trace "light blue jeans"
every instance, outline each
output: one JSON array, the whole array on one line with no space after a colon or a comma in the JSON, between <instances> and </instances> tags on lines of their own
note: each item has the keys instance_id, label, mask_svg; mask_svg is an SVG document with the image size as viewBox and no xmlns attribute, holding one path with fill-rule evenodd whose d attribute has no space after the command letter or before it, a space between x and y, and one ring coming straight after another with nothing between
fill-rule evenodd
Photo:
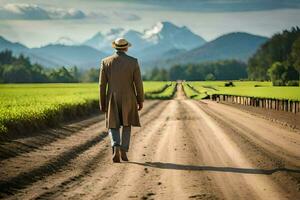
<instances>
[{"instance_id":1,"label":"light blue jeans","mask_svg":"<svg viewBox=\"0 0 300 200\"><path fill-rule=\"evenodd\" d=\"M120 146L121 149L127 152L128 152L129 148L130 140L131 130L131 126L122 126L122 135L120 140L120 128L111 128L109 129L109 133L111 141L111 143L112 147L116 146Z\"/></svg>"}]
</instances>

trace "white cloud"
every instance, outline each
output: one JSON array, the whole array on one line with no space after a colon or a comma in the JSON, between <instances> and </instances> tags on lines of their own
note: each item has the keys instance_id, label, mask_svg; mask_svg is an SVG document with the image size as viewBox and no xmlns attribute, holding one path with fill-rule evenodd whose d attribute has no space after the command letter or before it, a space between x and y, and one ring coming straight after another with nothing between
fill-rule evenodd
<instances>
[{"instance_id":1,"label":"white cloud","mask_svg":"<svg viewBox=\"0 0 300 200\"><path fill-rule=\"evenodd\" d=\"M73 9L64 10L66 9L61 9L49 10L49 13L52 19L82 19L87 17L87 16L83 11L72 8Z\"/></svg>"},{"instance_id":2,"label":"white cloud","mask_svg":"<svg viewBox=\"0 0 300 200\"><path fill-rule=\"evenodd\" d=\"M141 18L137 15L129 13L123 12L114 12L115 15L120 18L125 20L132 21L140 20Z\"/></svg>"},{"instance_id":3,"label":"white cloud","mask_svg":"<svg viewBox=\"0 0 300 200\"><path fill-rule=\"evenodd\" d=\"M0 8L0 18L3 19L50 19L50 18L47 11L36 5L24 4L7 4L2 8Z\"/></svg>"},{"instance_id":4,"label":"white cloud","mask_svg":"<svg viewBox=\"0 0 300 200\"><path fill-rule=\"evenodd\" d=\"M85 18L89 16L82 11L74 8L69 9L53 8L47 9L35 4L7 4L2 7L2 9L0 6L0 19L14 19L35 20L56 19L81 19Z\"/></svg>"}]
</instances>

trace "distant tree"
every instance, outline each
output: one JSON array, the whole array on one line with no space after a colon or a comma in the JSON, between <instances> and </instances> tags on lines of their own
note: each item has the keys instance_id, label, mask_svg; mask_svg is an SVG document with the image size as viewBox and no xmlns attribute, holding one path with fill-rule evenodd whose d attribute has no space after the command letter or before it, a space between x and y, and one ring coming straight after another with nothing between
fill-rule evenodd
<instances>
[{"instance_id":1,"label":"distant tree","mask_svg":"<svg viewBox=\"0 0 300 200\"><path fill-rule=\"evenodd\" d=\"M1 65L10 64L14 62L16 58L14 56L13 58L12 51L6 50L2 52L0 52L0 67Z\"/></svg>"},{"instance_id":2,"label":"distant tree","mask_svg":"<svg viewBox=\"0 0 300 200\"><path fill-rule=\"evenodd\" d=\"M214 81L216 79L214 75L215 74L210 73L206 75L205 80L208 81Z\"/></svg>"},{"instance_id":3,"label":"distant tree","mask_svg":"<svg viewBox=\"0 0 300 200\"><path fill-rule=\"evenodd\" d=\"M74 78L70 73L65 67L60 67L62 68L55 69L50 72L49 77L50 81L53 82L57 82L66 83L75 82Z\"/></svg>"},{"instance_id":4,"label":"distant tree","mask_svg":"<svg viewBox=\"0 0 300 200\"><path fill-rule=\"evenodd\" d=\"M68 69L68 70L70 74L73 78L74 82L79 82L80 76L79 70L78 70L77 66L73 66Z\"/></svg>"},{"instance_id":5,"label":"distant tree","mask_svg":"<svg viewBox=\"0 0 300 200\"><path fill-rule=\"evenodd\" d=\"M272 82L274 83L278 80L281 80L282 78L283 73L285 72L285 68L283 64L280 62L275 62L268 70L268 74Z\"/></svg>"},{"instance_id":6,"label":"distant tree","mask_svg":"<svg viewBox=\"0 0 300 200\"><path fill-rule=\"evenodd\" d=\"M43 82L47 82L48 80L48 78L43 67L42 66L38 64L33 64L35 65L32 65L30 69L31 69L32 78L32 82L42 83Z\"/></svg>"},{"instance_id":7,"label":"distant tree","mask_svg":"<svg viewBox=\"0 0 300 200\"><path fill-rule=\"evenodd\" d=\"M283 82L284 82L284 85L288 85L286 84L290 81L296 80L299 80L299 72L292 66L294 65L292 65L287 62L284 63L285 68L285 72L283 73L281 77Z\"/></svg>"},{"instance_id":8,"label":"distant tree","mask_svg":"<svg viewBox=\"0 0 300 200\"><path fill-rule=\"evenodd\" d=\"M280 83L279 85L287 85L288 81L293 80L298 80L299 78L299 73L292 67L285 62L286 63L276 62L268 69L268 74L270 78L272 81L273 85L278 85L278 83Z\"/></svg>"},{"instance_id":9,"label":"distant tree","mask_svg":"<svg viewBox=\"0 0 300 200\"><path fill-rule=\"evenodd\" d=\"M169 70L169 74L170 80L174 81L175 80L185 79L186 78L185 75L185 70L183 66L179 65L176 65L172 67Z\"/></svg>"},{"instance_id":10,"label":"distant tree","mask_svg":"<svg viewBox=\"0 0 300 200\"><path fill-rule=\"evenodd\" d=\"M24 56L23 54L19 54L21 55L12 63L10 64L17 65L24 67L28 69L31 67L31 63L29 58Z\"/></svg>"},{"instance_id":11,"label":"distant tree","mask_svg":"<svg viewBox=\"0 0 300 200\"><path fill-rule=\"evenodd\" d=\"M32 82L32 78L31 73L27 68L21 65L4 65L3 68L4 68L2 72L2 78L4 83L23 83Z\"/></svg>"},{"instance_id":12,"label":"distant tree","mask_svg":"<svg viewBox=\"0 0 300 200\"><path fill-rule=\"evenodd\" d=\"M98 82L99 80L99 69L94 68L90 68L90 69L85 70L82 75L80 79L80 81L85 82Z\"/></svg>"},{"instance_id":13,"label":"distant tree","mask_svg":"<svg viewBox=\"0 0 300 200\"><path fill-rule=\"evenodd\" d=\"M161 80L163 81L165 81L169 80L169 72L165 69L161 69L161 74L160 72L161 76Z\"/></svg>"},{"instance_id":14,"label":"distant tree","mask_svg":"<svg viewBox=\"0 0 300 200\"><path fill-rule=\"evenodd\" d=\"M291 59L290 57L291 62L290 62L298 72L300 75L300 37L298 37L296 41L293 44L291 55Z\"/></svg>"}]
</instances>

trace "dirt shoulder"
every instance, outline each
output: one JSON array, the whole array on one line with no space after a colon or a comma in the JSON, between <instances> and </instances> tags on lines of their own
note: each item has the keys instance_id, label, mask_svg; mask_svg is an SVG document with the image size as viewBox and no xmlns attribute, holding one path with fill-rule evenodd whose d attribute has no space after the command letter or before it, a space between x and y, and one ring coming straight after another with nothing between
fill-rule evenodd
<instances>
[{"instance_id":1,"label":"dirt shoulder","mask_svg":"<svg viewBox=\"0 0 300 200\"><path fill-rule=\"evenodd\" d=\"M272 121L276 123L279 123L284 126L294 129L300 130L300 113L294 113L281 111L266 109L255 107L242 105L238 104L226 103L221 102L224 104L232 106L236 108L238 108L246 112L248 112L259 117L261 117Z\"/></svg>"}]
</instances>

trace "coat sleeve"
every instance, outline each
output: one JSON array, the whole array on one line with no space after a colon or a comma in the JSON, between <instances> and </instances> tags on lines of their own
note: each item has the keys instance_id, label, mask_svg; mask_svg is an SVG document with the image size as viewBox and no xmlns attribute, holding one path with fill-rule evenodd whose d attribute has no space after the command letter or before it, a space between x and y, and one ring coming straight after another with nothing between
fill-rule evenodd
<instances>
[{"instance_id":1,"label":"coat sleeve","mask_svg":"<svg viewBox=\"0 0 300 200\"><path fill-rule=\"evenodd\" d=\"M143 84L141 76L140 68L137 60L136 59L136 64L134 72L133 79L136 90L137 102L139 103L144 101L144 93Z\"/></svg>"},{"instance_id":2,"label":"coat sleeve","mask_svg":"<svg viewBox=\"0 0 300 200\"><path fill-rule=\"evenodd\" d=\"M106 110L106 90L108 79L107 81L107 76L104 65L103 61L101 61L100 71L99 80L100 96L100 106L101 110Z\"/></svg>"}]
</instances>

